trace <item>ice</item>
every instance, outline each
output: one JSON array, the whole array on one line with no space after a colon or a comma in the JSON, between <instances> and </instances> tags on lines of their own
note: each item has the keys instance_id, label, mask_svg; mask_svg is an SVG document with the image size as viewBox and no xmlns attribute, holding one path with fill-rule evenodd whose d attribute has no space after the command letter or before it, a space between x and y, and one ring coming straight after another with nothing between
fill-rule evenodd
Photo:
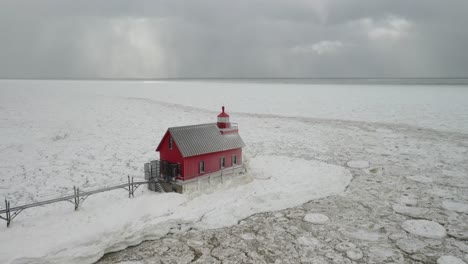
<instances>
[{"instance_id":1,"label":"ice","mask_svg":"<svg viewBox=\"0 0 468 264\"><path fill-rule=\"evenodd\" d=\"M310 213L311 214L307 214L304 218L304 221L314 224L326 224L328 221L329 223L329 218L325 215L324 214Z\"/></svg>"},{"instance_id":2,"label":"ice","mask_svg":"<svg viewBox=\"0 0 468 264\"><path fill-rule=\"evenodd\" d=\"M345 235L355 239L367 241L377 241L383 237L378 233L367 230L362 229L358 229L356 230L342 230L342 233Z\"/></svg>"},{"instance_id":3,"label":"ice","mask_svg":"<svg viewBox=\"0 0 468 264\"><path fill-rule=\"evenodd\" d=\"M402 239L397 241L396 243L397 247L401 249L403 251L409 254L417 253L418 252L425 248L427 245L427 244L420 240L411 238L409 239Z\"/></svg>"},{"instance_id":4,"label":"ice","mask_svg":"<svg viewBox=\"0 0 468 264\"><path fill-rule=\"evenodd\" d=\"M464 203L455 202L451 201L443 201L442 206L444 209L461 213L468 213L468 204Z\"/></svg>"},{"instance_id":5,"label":"ice","mask_svg":"<svg viewBox=\"0 0 468 264\"><path fill-rule=\"evenodd\" d=\"M443 256L437 259L437 264L466 264L465 262L460 259L453 256Z\"/></svg>"},{"instance_id":6,"label":"ice","mask_svg":"<svg viewBox=\"0 0 468 264\"><path fill-rule=\"evenodd\" d=\"M352 168L368 168L370 165L368 161L360 160L353 160L348 162L347 161L347 166L351 167Z\"/></svg>"},{"instance_id":7,"label":"ice","mask_svg":"<svg viewBox=\"0 0 468 264\"><path fill-rule=\"evenodd\" d=\"M436 222L425 220L408 220L404 222L403 223L401 227L406 231L414 235L415 235L428 238L443 238L446 236L446 232L445 228L438 223Z\"/></svg>"},{"instance_id":8,"label":"ice","mask_svg":"<svg viewBox=\"0 0 468 264\"><path fill-rule=\"evenodd\" d=\"M189 106L188 111L198 108L210 111L219 108L219 103L232 104L235 112L290 116L311 117L392 123L402 123L438 129L454 131L468 131L467 118L468 107L465 100L468 96L468 91L455 86L445 85L436 85L432 86L422 85L342 85L328 84L252 82L212 81L153 81L139 82L105 81L30 81L2 80L1 87L11 87L25 93L29 92L26 88L48 89L56 92L65 88L71 90L71 97L78 91L92 93L101 96L115 96L131 98L139 98L155 100L169 104L177 104ZM236 91L234 92L219 92L221 91ZM257 102L262 99L262 103Z\"/></svg>"},{"instance_id":9,"label":"ice","mask_svg":"<svg viewBox=\"0 0 468 264\"><path fill-rule=\"evenodd\" d=\"M409 176L407 177L408 179L416 182L425 183L430 183L434 181L430 178L423 176L417 175L415 176Z\"/></svg>"},{"instance_id":10,"label":"ice","mask_svg":"<svg viewBox=\"0 0 468 264\"><path fill-rule=\"evenodd\" d=\"M190 195L144 193L132 200L115 200L93 199L77 214L63 212L61 217L54 217L52 209L49 216L41 214L40 210L31 211L37 213L36 219L22 222L8 230L10 237L9 242L1 245L1 263L8 263L18 258L27 256L32 257L52 258L65 263L76 263L99 258L106 250L121 249L152 237L157 237L168 232L169 227L178 223L199 228L218 228L236 224L239 220L259 212L280 210L315 199L343 191L351 179L350 173L344 168L316 161L310 161L282 156L258 156L249 160L249 174L255 179L259 175L270 175L269 179L254 180L250 182L229 188L223 188L209 193L196 196ZM27 252L16 249L18 244L28 248ZM54 232L47 232L49 226L54 226ZM68 248L68 251L56 251L60 248ZM28 240L24 241L24 234L28 235ZM295 167L294 173L288 168ZM74 258L80 254L80 259Z\"/></svg>"},{"instance_id":11,"label":"ice","mask_svg":"<svg viewBox=\"0 0 468 264\"><path fill-rule=\"evenodd\" d=\"M422 218L427 217L427 215L430 211L426 208L412 207L395 204L392 208L397 213L415 218Z\"/></svg>"},{"instance_id":12,"label":"ice","mask_svg":"<svg viewBox=\"0 0 468 264\"><path fill-rule=\"evenodd\" d=\"M418 202L417 200L417 196L413 194L405 194L396 199L396 201L400 204L405 205L416 206Z\"/></svg>"},{"instance_id":13,"label":"ice","mask_svg":"<svg viewBox=\"0 0 468 264\"><path fill-rule=\"evenodd\" d=\"M451 224L447 226L447 233L451 236L461 240L468 240L468 225L466 220L465 222L457 224L458 223Z\"/></svg>"},{"instance_id":14,"label":"ice","mask_svg":"<svg viewBox=\"0 0 468 264\"><path fill-rule=\"evenodd\" d=\"M206 195L202 195L192 202L192 208L198 211L201 206L206 206L205 203L211 203L210 208L216 208L216 210L207 211L202 221L196 225L212 228L235 224L238 220L246 217L254 213L259 212L278 210L291 207L291 204L300 204L307 201L329 195L338 193L343 190L349 183L351 179L350 173L344 168L315 161L309 161L281 156L257 156L249 161L250 172L254 179L259 175L270 175L270 180L256 180L251 183L219 192L210 196ZM326 173L327 177L320 177ZM296 168L292 172L290 168Z\"/></svg>"},{"instance_id":15,"label":"ice","mask_svg":"<svg viewBox=\"0 0 468 264\"><path fill-rule=\"evenodd\" d=\"M363 258L363 254L361 250L357 248L356 248L354 249L353 249L346 251L346 256L350 259L355 261L359 260Z\"/></svg>"},{"instance_id":16,"label":"ice","mask_svg":"<svg viewBox=\"0 0 468 264\"><path fill-rule=\"evenodd\" d=\"M336 245L335 249L342 252L345 252L356 248L356 245L350 242L341 242Z\"/></svg>"},{"instance_id":17,"label":"ice","mask_svg":"<svg viewBox=\"0 0 468 264\"><path fill-rule=\"evenodd\" d=\"M369 258L378 263L383 263L387 261L389 259L394 258L397 254L395 251L395 249L389 248L376 247L372 247L370 248L369 249Z\"/></svg>"},{"instance_id":18,"label":"ice","mask_svg":"<svg viewBox=\"0 0 468 264\"><path fill-rule=\"evenodd\" d=\"M290 256L299 254L307 260L348 263L360 254L347 256L347 251L359 248L363 254L359 262L405 262L400 247L419 255L410 257L436 262L434 256L451 255L461 257L463 247L453 241L465 241L467 236L466 213L456 213L468 199L465 189L467 176L466 155L468 120L467 90L454 87L308 85L214 82L168 82L44 81L0 81L0 195L16 205L72 192L74 184L84 190L126 181L127 176L143 177L142 164L157 157L154 149L167 127L212 122L224 103L234 122L239 122L241 134L246 143L245 158L251 180L241 185L229 183L215 191L190 195L156 194L139 187L133 200L122 190L92 196L74 213L72 205L66 203L25 210L13 222L10 228L0 226L0 244L0 262L92 263L105 253L122 249L153 238L160 247L127 249L122 254L130 252L170 262L189 262L196 253L188 245L204 253L199 262L217 262L210 252L228 258L255 262L256 258L274 253L300 262ZM410 249L419 242L402 240L415 239L412 233L405 233L401 224L410 217L431 219L445 225L450 239L421 239L420 250ZM308 213L320 213L332 219L323 225L315 225L302 221ZM335 253L337 241L353 241L354 247ZM320 242L311 257L312 236ZM211 241L214 236L226 245L219 248ZM237 228L246 228L235 234L226 232ZM351 172L356 176L350 185ZM164 248L173 250L164 255Z\"/></svg>"},{"instance_id":19,"label":"ice","mask_svg":"<svg viewBox=\"0 0 468 264\"><path fill-rule=\"evenodd\" d=\"M245 233L247 234L242 234L241 237L242 238L246 240L251 240L255 239L255 235L251 233Z\"/></svg>"},{"instance_id":20,"label":"ice","mask_svg":"<svg viewBox=\"0 0 468 264\"><path fill-rule=\"evenodd\" d=\"M466 244L460 241L456 241L455 244L456 248L457 247L463 252L468 254L468 244Z\"/></svg>"},{"instance_id":21,"label":"ice","mask_svg":"<svg viewBox=\"0 0 468 264\"><path fill-rule=\"evenodd\" d=\"M319 245L319 241L315 238L311 237L309 237L302 236L297 239L297 243L303 246L314 248Z\"/></svg>"}]
</instances>

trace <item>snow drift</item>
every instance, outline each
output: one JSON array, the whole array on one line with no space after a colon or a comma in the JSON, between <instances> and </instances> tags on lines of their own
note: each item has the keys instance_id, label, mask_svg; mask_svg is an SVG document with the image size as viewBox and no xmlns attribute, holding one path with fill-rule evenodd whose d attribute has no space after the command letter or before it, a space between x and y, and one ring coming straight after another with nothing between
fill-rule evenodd
<instances>
[{"instance_id":1,"label":"snow drift","mask_svg":"<svg viewBox=\"0 0 468 264\"><path fill-rule=\"evenodd\" d=\"M140 243L144 240L161 237L170 231L185 230L189 228L218 228L235 224L240 220L255 213L283 209L302 204L310 200L343 192L352 178L350 173L345 168L325 163L281 156L257 156L249 161L249 176L253 179L249 182L226 188L221 187L209 193L195 194L178 194L172 193L158 194L142 190L134 199L126 199L122 193L108 193L90 198L76 214L68 207L61 205L29 210L29 219L14 224L10 229L2 228L0 232L9 239L0 241L0 263L91 263L98 260L104 253L117 250Z\"/></svg>"}]
</instances>

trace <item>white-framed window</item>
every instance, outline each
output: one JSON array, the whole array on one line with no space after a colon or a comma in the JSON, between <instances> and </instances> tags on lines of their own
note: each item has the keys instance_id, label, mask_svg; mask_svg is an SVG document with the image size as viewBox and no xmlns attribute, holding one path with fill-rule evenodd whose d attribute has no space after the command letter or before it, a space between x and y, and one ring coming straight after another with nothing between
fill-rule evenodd
<instances>
[{"instance_id":1,"label":"white-framed window","mask_svg":"<svg viewBox=\"0 0 468 264\"><path fill-rule=\"evenodd\" d=\"M169 139L169 149L171 149L172 151L173 147L173 139L171 136Z\"/></svg>"},{"instance_id":2,"label":"white-framed window","mask_svg":"<svg viewBox=\"0 0 468 264\"><path fill-rule=\"evenodd\" d=\"M199 164L199 173L204 173L205 171L205 165L204 161L200 161Z\"/></svg>"},{"instance_id":3,"label":"white-framed window","mask_svg":"<svg viewBox=\"0 0 468 264\"><path fill-rule=\"evenodd\" d=\"M220 165L221 169L225 168L225 157L223 157L225 156L221 157L220 161Z\"/></svg>"},{"instance_id":4,"label":"white-framed window","mask_svg":"<svg viewBox=\"0 0 468 264\"><path fill-rule=\"evenodd\" d=\"M237 165L237 157L238 156L234 155L232 157L232 162L233 166L236 165Z\"/></svg>"},{"instance_id":5,"label":"white-framed window","mask_svg":"<svg viewBox=\"0 0 468 264\"><path fill-rule=\"evenodd\" d=\"M218 117L218 122L223 123L228 123L229 122L229 118L227 117Z\"/></svg>"}]
</instances>

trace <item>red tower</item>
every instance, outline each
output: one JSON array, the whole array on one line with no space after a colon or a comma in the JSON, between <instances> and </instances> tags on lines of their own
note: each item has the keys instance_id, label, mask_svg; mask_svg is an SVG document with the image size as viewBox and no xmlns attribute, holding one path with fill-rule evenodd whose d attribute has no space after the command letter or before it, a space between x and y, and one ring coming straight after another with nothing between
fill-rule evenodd
<instances>
[{"instance_id":1,"label":"red tower","mask_svg":"<svg viewBox=\"0 0 468 264\"><path fill-rule=\"evenodd\" d=\"M222 106L222 111L217 117L217 125L220 129L224 129L229 128L231 127L229 119L229 115L226 113L225 112L225 108L226 107Z\"/></svg>"}]
</instances>

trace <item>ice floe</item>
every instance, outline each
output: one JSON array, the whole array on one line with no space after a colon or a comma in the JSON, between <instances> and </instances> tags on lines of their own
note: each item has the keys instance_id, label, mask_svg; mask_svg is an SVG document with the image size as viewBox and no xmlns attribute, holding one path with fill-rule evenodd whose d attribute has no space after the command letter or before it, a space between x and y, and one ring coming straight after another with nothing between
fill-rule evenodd
<instances>
[{"instance_id":1,"label":"ice floe","mask_svg":"<svg viewBox=\"0 0 468 264\"><path fill-rule=\"evenodd\" d=\"M430 183L434 181L430 178L425 176L415 175L417 176L407 176L406 178L413 181L423 183Z\"/></svg>"},{"instance_id":2,"label":"ice floe","mask_svg":"<svg viewBox=\"0 0 468 264\"><path fill-rule=\"evenodd\" d=\"M443 238L447 235L445 228L438 223L436 222L425 220L408 220L404 222L403 223L401 227L406 231L414 235L415 235L427 238Z\"/></svg>"},{"instance_id":3,"label":"ice floe","mask_svg":"<svg viewBox=\"0 0 468 264\"><path fill-rule=\"evenodd\" d=\"M396 244L398 248L407 253L411 254L416 253L421 250L425 248L427 245L427 244L420 240L412 238L407 238L409 239L402 239L397 241Z\"/></svg>"},{"instance_id":4,"label":"ice floe","mask_svg":"<svg viewBox=\"0 0 468 264\"><path fill-rule=\"evenodd\" d=\"M455 202L451 201L443 201L442 206L444 209L461 213L468 213L468 204L464 203Z\"/></svg>"},{"instance_id":5,"label":"ice floe","mask_svg":"<svg viewBox=\"0 0 468 264\"><path fill-rule=\"evenodd\" d=\"M437 264L466 264L465 262L458 258L453 256L442 256L437 259Z\"/></svg>"},{"instance_id":6,"label":"ice floe","mask_svg":"<svg viewBox=\"0 0 468 264\"><path fill-rule=\"evenodd\" d=\"M315 224L317 224L322 225L320 224L325 224L330 221L329 220L329 219L326 215L317 213L312 213L305 215L305 216L303 220L310 223Z\"/></svg>"},{"instance_id":7,"label":"ice floe","mask_svg":"<svg viewBox=\"0 0 468 264\"><path fill-rule=\"evenodd\" d=\"M347 166L351 168L368 168L370 165L371 164L367 161L363 160L352 160L347 162Z\"/></svg>"},{"instance_id":8,"label":"ice floe","mask_svg":"<svg viewBox=\"0 0 468 264\"><path fill-rule=\"evenodd\" d=\"M422 218L428 214L429 213L429 209L426 208L414 207L407 206L396 204L391 208L397 213L415 218Z\"/></svg>"}]
</instances>

